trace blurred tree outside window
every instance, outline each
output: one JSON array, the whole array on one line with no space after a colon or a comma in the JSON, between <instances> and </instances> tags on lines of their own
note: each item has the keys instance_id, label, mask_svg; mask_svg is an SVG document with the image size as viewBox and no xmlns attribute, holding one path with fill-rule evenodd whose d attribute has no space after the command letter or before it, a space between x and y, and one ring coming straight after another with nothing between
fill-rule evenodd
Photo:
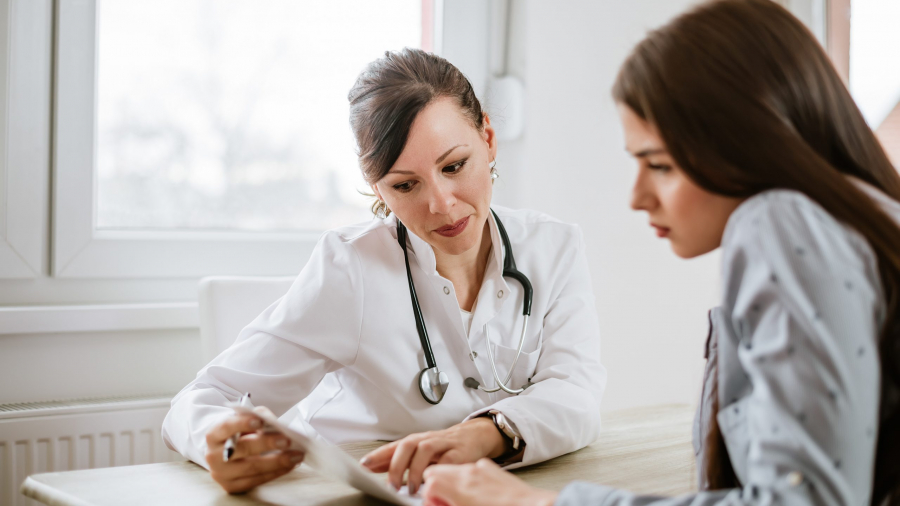
<instances>
[{"instance_id":1,"label":"blurred tree outside window","mask_svg":"<svg viewBox=\"0 0 900 506\"><path fill-rule=\"evenodd\" d=\"M422 46L422 0L156 0L149 2L106 0L99 2L96 178L95 220L97 229L132 230L320 230L369 219L369 199L358 192L368 189L361 178L348 119L347 93L364 66L388 50Z\"/></svg>"}]
</instances>

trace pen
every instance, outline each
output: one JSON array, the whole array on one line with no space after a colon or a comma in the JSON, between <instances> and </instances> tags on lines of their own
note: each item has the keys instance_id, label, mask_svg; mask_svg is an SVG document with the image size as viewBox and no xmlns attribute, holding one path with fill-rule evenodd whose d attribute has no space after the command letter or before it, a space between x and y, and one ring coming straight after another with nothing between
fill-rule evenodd
<instances>
[{"instance_id":1,"label":"pen","mask_svg":"<svg viewBox=\"0 0 900 506\"><path fill-rule=\"evenodd\" d=\"M223 450L223 462L228 462L234 453L238 438L240 434L238 433L228 438L225 443ZM249 407L253 406L249 403L250 397L250 393L244 393L239 400L239 405L243 407Z\"/></svg>"}]
</instances>

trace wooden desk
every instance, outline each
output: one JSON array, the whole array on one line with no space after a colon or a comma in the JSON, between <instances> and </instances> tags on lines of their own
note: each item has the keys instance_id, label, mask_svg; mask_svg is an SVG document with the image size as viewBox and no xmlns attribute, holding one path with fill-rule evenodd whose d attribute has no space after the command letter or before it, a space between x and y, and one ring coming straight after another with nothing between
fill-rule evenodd
<instances>
[{"instance_id":1,"label":"wooden desk","mask_svg":"<svg viewBox=\"0 0 900 506\"><path fill-rule=\"evenodd\" d=\"M28 477L21 489L23 494L52 506L121 505L214 505L218 506L260 504L273 505L313 505L346 506L382 503L344 484L324 479L305 466L300 466L289 474L243 495L229 496L208 475L206 470L190 462L168 463L39 474ZM604 415L602 435L597 442L579 451L514 472L531 485L558 490L572 480L597 482L638 492L670 495L685 494L695 488L694 457L690 441L693 410L688 406L677 405L630 409ZM345 450L358 458L383 442L344 445Z\"/></svg>"}]
</instances>

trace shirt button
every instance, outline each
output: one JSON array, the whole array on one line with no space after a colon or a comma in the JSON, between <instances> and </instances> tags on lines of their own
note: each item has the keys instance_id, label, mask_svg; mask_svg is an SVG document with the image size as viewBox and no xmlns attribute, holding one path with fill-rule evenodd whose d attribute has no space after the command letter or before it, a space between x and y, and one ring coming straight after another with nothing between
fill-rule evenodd
<instances>
[{"instance_id":1,"label":"shirt button","mask_svg":"<svg viewBox=\"0 0 900 506\"><path fill-rule=\"evenodd\" d=\"M448 295L449 295L450 291L449 288L445 286L443 289L444 293Z\"/></svg>"},{"instance_id":2,"label":"shirt button","mask_svg":"<svg viewBox=\"0 0 900 506\"><path fill-rule=\"evenodd\" d=\"M497 296L498 298L502 298L504 294L503 290L499 290L501 291L498 291Z\"/></svg>"},{"instance_id":3,"label":"shirt button","mask_svg":"<svg viewBox=\"0 0 900 506\"><path fill-rule=\"evenodd\" d=\"M477 357L477 352L473 351L470 354L470 358L473 362Z\"/></svg>"},{"instance_id":4,"label":"shirt button","mask_svg":"<svg viewBox=\"0 0 900 506\"><path fill-rule=\"evenodd\" d=\"M803 483L804 478L802 473L795 471L787 474L787 479L788 483L792 486L798 486Z\"/></svg>"}]
</instances>

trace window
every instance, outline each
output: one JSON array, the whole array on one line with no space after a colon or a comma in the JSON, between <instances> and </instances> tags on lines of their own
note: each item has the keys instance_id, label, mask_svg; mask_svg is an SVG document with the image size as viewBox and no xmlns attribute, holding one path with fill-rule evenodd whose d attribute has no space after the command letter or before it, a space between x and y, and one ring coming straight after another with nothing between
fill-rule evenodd
<instances>
[{"instance_id":1,"label":"window","mask_svg":"<svg viewBox=\"0 0 900 506\"><path fill-rule=\"evenodd\" d=\"M348 120L346 94L363 65L389 50L405 46L434 47L470 75L477 90L486 71L486 57L470 47L485 47L487 3L464 0L445 6L440 0L326 0L298 2L293 0L166 0L139 2L120 0L59 0L57 7L53 221L51 267L53 276L83 278L195 277L210 274L279 275L299 272L322 229L367 219L366 204Z\"/></svg>"},{"instance_id":2,"label":"window","mask_svg":"<svg viewBox=\"0 0 900 506\"><path fill-rule=\"evenodd\" d=\"M366 188L358 168L348 117L347 92L361 69L388 49L422 46L422 0L326 0L298 2L294 0L155 0L151 2L108 0L98 3L96 210L96 230L196 229L241 230L323 230L367 219L367 199L358 192Z\"/></svg>"},{"instance_id":3,"label":"window","mask_svg":"<svg viewBox=\"0 0 900 506\"><path fill-rule=\"evenodd\" d=\"M436 51L461 68L482 97L488 77L489 3L478 0L381 0L256 0L8 0L1 21L7 31L2 46L0 97L0 204L0 278L69 278L118 280L143 278L192 279L209 274L284 275L298 272L323 229L368 218L347 118L346 94L360 68L387 49L410 45Z\"/></svg>"},{"instance_id":4,"label":"window","mask_svg":"<svg viewBox=\"0 0 900 506\"><path fill-rule=\"evenodd\" d=\"M786 6L808 25L827 49L838 72L846 82L853 97L869 125L875 132L895 166L900 167L900 67L894 64L892 57L900 52L900 31L895 29L900 21L900 3L895 0L776 0Z\"/></svg>"},{"instance_id":5,"label":"window","mask_svg":"<svg viewBox=\"0 0 900 506\"><path fill-rule=\"evenodd\" d=\"M852 0L850 7L849 78L850 89L866 120L875 132L895 166L900 167L900 68L895 63L896 55L900 53L900 32L896 28L900 22L900 3L895 0Z\"/></svg>"}]
</instances>

